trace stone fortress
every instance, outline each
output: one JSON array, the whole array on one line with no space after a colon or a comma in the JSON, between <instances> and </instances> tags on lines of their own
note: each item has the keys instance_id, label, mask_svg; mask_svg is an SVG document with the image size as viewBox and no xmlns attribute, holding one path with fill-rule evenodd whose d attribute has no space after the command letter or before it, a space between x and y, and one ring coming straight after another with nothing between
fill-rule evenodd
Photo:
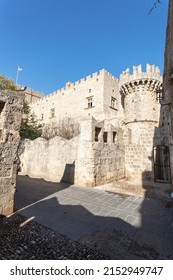
<instances>
[{"instance_id":1,"label":"stone fortress","mask_svg":"<svg viewBox=\"0 0 173 280\"><path fill-rule=\"evenodd\" d=\"M80 123L80 135L70 140L65 140L60 137L56 137L48 141L42 138L39 138L33 141L25 140L25 152L21 155L22 167L21 175L27 175L53 181L58 181L63 180L68 182L88 186L94 186L108 183L124 178L131 180L139 180L144 183L149 184L154 182L152 181L170 182L169 168L168 164L169 154L165 160L165 151L161 150L156 156L156 149L163 144L164 134L160 127L159 121L160 115L160 105L157 100L157 94L160 90L162 86L162 79L159 68L152 65L147 64L145 73L142 69L141 65L133 67L133 73L128 69L121 74L119 80L104 69L99 72L73 83L67 82L65 88L56 91L47 96L40 96L30 103L31 110L35 115L37 120L42 124L52 125L64 118L69 117ZM166 169L163 163L166 162Z\"/></svg>"}]
</instances>

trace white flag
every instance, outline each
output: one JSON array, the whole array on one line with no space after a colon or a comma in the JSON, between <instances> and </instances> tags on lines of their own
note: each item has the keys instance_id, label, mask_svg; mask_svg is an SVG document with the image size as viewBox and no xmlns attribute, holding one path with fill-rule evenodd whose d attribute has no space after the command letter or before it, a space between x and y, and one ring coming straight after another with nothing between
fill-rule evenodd
<instances>
[{"instance_id":1,"label":"white flag","mask_svg":"<svg viewBox=\"0 0 173 280\"><path fill-rule=\"evenodd\" d=\"M23 69L22 68L18 66L18 71L22 71Z\"/></svg>"}]
</instances>

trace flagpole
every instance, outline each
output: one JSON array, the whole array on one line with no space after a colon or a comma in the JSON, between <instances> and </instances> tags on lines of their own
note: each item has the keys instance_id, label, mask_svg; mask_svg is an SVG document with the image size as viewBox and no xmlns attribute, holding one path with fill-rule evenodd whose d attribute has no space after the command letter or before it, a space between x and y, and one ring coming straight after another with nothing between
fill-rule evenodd
<instances>
[{"instance_id":1,"label":"flagpole","mask_svg":"<svg viewBox=\"0 0 173 280\"><path fill-rule=\"evenodd\" d=\"M17 69L16 80L16 84L17 86L18 79L19 67Z\"/></svg>"},{"instance_id":2,"label":"flagpole","mask_svg":"<svg viewBox=\"0 0 173 280\"><path fill-rule=\"evenodd\" d=\"M18 82L19 71L20 71L24 70L22 68L18 66L17 70L16 79L16 86Z\"/></svg>"}]
</instances>

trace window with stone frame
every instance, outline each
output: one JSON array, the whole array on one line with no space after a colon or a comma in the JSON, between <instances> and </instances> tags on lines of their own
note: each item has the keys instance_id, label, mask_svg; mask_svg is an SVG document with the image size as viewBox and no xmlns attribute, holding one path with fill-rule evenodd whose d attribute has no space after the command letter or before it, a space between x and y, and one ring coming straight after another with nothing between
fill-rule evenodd
<instances>
[{"instance_id":1,"label":"window with stone frame","mask_svg":"<svg viewBox=\"0 0 173 280\"><path fill-rule=\"evenodd\" d=\"M116 109L116 98L111 96L111 106L109 107Z\"/></svg>"},{"instance_id":2,"label":"window with stone frame","mask_svg":"<svg viewBox=\"0 0 173 280\"><path fill-rule=\"evenodd\" d=\"M42 122L44 118L44 114L41 114L41 120Z\"/></svg>"},{"instance_id":3,"label":"window with stone frame","mask_svg":"<svg viewBox=\"0 0 173 280\"><path fill-rule=\"evenodd\" d=\"M125 109L125 97L122 93L121 95L121 104L123 109Z\"/></svg>"},{"instance_id":4,"label":"window with stone frame","mask_svg":"<svg viewBox=\"0 0 173 280\"><path fill-rule=\"evenodd\" d=\"M98 142L100 137L101 128L97 127L95 127L95 142Z\"/></svg>"},{"instance_id":5,"label":"window with stone frame","mask_svg":"<svg viewBox=\"0 0 173 280\"><path fill-rule=\"evenodd\" d=\"M104 132L103 135L103 142L106 143L107 143L108 137L108 132Z\"/></svg>"},{"instance_id":6,"label":"window with stone frame","mask_svg":"<svg viewBox=\"0 0 173 280\"><path fill-rule=\"evenodd\" d=\"M117 137L117 132L113 131L113 143L116 143Z\"/></svg>"},{"instance_id":7,"label":"window with stone frame","mask_svg":"<svg viewBox=\"0 0 173 280\"><path fill-rule=\"evenodd\" d=\"M53 108L49 111L51 111L51 117L50 115L51 118L55 117L55 108Z\"/></svg>"},{"instance_id":8,"label":"window with stone frame","mask_svg":"<svg viewBox=\"0 0 173 280\"><path fill-rule=\"evenodd\" d=\"M87 107L90 108L94 107L93 104L93 96L89 97L87 97Z\"/></svg>"}]
</instances>

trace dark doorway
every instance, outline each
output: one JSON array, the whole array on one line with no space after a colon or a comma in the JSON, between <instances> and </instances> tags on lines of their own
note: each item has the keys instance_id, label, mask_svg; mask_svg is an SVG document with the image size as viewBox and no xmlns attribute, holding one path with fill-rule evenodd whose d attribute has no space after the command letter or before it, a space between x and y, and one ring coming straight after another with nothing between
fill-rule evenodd
<instances>
[{"instance_id":1,"label":"dark doorway","mask_svg":"<svg viewBox=\"0 0 173 280\"><path fill-rule=\"evenodd\" d=\"M170 154L169 149L167 146L163 145L159 145L155 147L154 148L154 174L155 182L158 182L171 183L170 163Z\"/></svg>"}]
</instances>

